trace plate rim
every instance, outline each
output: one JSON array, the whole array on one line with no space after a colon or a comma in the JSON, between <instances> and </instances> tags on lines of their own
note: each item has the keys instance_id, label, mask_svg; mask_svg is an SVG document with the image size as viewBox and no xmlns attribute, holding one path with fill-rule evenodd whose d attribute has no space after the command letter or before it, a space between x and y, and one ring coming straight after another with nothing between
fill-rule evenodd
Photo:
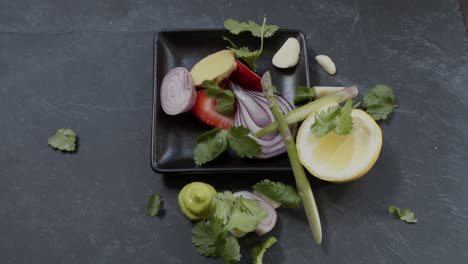
<instances>
[{"instance_id":1,"label":"plate rim","mask_svg":"<svg viewBox=\"0 0 468 264\"><path fill-rule=\"evenodd\" d=\"M156 121L156 112L157 98L156 94L158 78L157 77L157 62L158 56L157 52L160 35L166 33L181 33L185 32L196 33L224 31L228 33L228 31L224 28L169 28L165 29L162 29L156 32L153 39L153 67L152 74L153 72L152 103L151 130L150 137L151 135L150 161L152 169L157 173L165 175L172 174L205 174L209 173L234 174L250 172L251 173L262 173L275 171L279 173L292 172L292 167L268 167L254 168L250 167L222 168L224 167L210 168L198 167L192 168L168 169L160 168L155 158L155 145ZM282 28L277 31L286 33L290 32L298 34L303 47L303 56L305 59L304 66L306 74L306 85L310 87L310 72L308 59L307 42L305 34L301 30L286 28Z\"/></svg>"}]
</instances>

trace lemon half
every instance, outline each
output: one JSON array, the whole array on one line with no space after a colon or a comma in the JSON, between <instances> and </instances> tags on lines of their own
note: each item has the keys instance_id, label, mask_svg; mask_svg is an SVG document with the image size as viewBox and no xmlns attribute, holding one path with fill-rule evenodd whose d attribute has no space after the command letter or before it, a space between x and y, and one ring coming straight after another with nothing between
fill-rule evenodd
<instances>
[{"instance_id":1,"label":"lemon half","mask_svg":"<svg viewBox=\"0 0 468 264\"><path fill-rule=\"evenodd\" d=\"M335 134L333 131L321 137L315 136L311 130L311 126L315 121L316 112L312 113L301 125L296 138L296 142L299 158L304 167L313 175L323 180L334 182L345 182L354 180L359 178L366 174L372 167L378 159L382 145L382 133L380 128L373 118L363 111L354 108L351 113L353 121L353 129L348 135L342 136Z\"/></svg>"}]
</instances>

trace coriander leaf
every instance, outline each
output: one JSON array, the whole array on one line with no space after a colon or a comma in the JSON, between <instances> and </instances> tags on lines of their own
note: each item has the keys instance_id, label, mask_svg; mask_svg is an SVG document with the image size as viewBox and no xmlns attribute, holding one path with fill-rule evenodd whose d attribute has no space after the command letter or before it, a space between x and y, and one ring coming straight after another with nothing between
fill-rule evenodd
<instances>
[{"instance_id":1,"label":"coriander leaf","mask_svg":"<svg viewBox=\"0 0 468 264\"><path fill-rule=\"evenodd\" d=\"M279 182L275 182L265 179L258 183L253 187L255 191L264 196L277 202L281 203L282 206L288 208L295 208L299 207L300 199L299 195L295 192L292 186Z\"/></svg>"},{"instance_id":2,"label":"coriander leaf","mask_svg":"<svg viewBox=\"0 0 468 264\"><path fill-rule=\"evenodd\" d=\"M203 256L215 258L219 257L217 241L223 238L226 234L222 229L221 225L219 221L214 221L207 220L198 222L193 226L192 233L192 242L195 246L198 252Z\"/></svg>"},{"instance_id":3,"label":"coriander leaf","mask_svg":"<svg viewBox=\"0 0 468 264\"><path fill-rule=\"evenodd\" d=\"M376 120L383 120L387 119L395 107L394 102L394 95L391 87L384 85L377 85L368 91L365 95L363 99L363 105L366 109L366 112L370 115Z\"/></svg>"},{"instance_id":4,"label":"coriander leaf","mask_svg":"<svg viewBox=\"0 0 468 264\"><path fill-rule=\"evenodd\" d=\"M355 109L359 108L362 103L362 101L358 102L353 105L353 109Z\"/></svg>"},{"instance_id":5,"label":"coriander leaf","mask_svg":"<svg viewBox=\"0 0 468 264\"><path fill-rule=\"evenodd\" d=\"M417 218L415 216L414 212L410 209L407 208L402 211L400 219L408 223L417 223Z\"/></svg>"},{"instance_id":6,"label":"coriander leaf","mask_svg":"<svg viewBox=\"0 0 468 264\"><path fill-rule=\"evenodd\" d=\"M71 152L75 151L76 147L76 136L77 136L76 132L71 129L65 128L67 129L61 128L54 135L48 139L48 144L52 147L59 150Z\"/></svg>"},{"instance_id":7,"label":"coriander leaf","mask_svg":"<svg viewBox=\"0 0 468 264\"><path fill-rule=\"evenodd\" d=\"M252 252L253 264L262 264L263 256L267 249L277 242L277 240L274 236L269 238L261 245L262 246L252 248Z\"/></svg>"},{"instance_id":8,"label":"coriander leaf","mask_svg":"<svg viewBox=\"0 0 468 264\"><path fill-rule=\"evenodd\" d=\"M231 192L227 191L224 192L220 193L217 194L215 200L216 198L214 217L222 221L223 224L227 224L230 215L234 204L234 200L237 198L233 196Z\"/></svg>"},{"instance_id":9,"label":"coriander leaf","mask_svg":"<svg viewBox=\"0 0 468 264\"><path fill-rule=\"evenodd\" d=\"M237 35L242 32L251 32L252 35L256 37L262 37L262 36L266 38L270 37L280 28L276 25L264 25L264 28L260 25L250 20L246 23L237 21L232 19L227 19L224 23L225 28L230 31L231 34Z\"/></svg>"},{"instance_id":10,"label":"coriander leaf","mask_svg":"<svg viewBox=\"0 0 468 264\"><path fill-rule=\"evenodd\" d=\"M215 81L209 80L204 80L201 85L205 90L207 96L211 97L216 99L216 111L221 114L226 115L231 115L234 110L233 105L234 107L234 96L231 90L221 88Z\"/></svg>"},{"instance_id":11,"label":"coriander leaf","mask_svg":"<svg viewBox=\"0 0 468 264\"><path fill-rule=\"evenodd\" d=\"M348 100L343 107L335 106L329 107L325 110L320 111L316 116L315 122L311 127L312 132L318 137L323 136L332 131L339 135L346 135L350 133L353 127L352 119L351 115L352 105L352 100Z\"/></svg>"},{"instance_id":12,"label":"coriander leaf","mask_svg":"<svg viewBox=\"0 0 468 264\"><path fill-rule=\"evenodd\" d=\"M232 40L228 38L223 36L223 39L228 42L231 46L232 47L227 47L234 55L235 57L244 61L250 68L254 69L255 72L256 68L256 61L258 57L259 57L261 52L259 50L251 51L246 47L240 47L240 48L235 44L234 44Z\"/></svg>"},{"instance_id":13,"label":"coriander leaf","mask_svg":"<svg viewBox=\"0 0 468 264\"><path fill-rule=\"evenodd\" d=\"M371 106L366 108L366 112L376 120L384 120L388 118L389 114L393 111L394 107L395 106L386 105L383 105L379 106Z\"/></svg>"},{"instance_id":14,"label":"coriander leaf","mask_svg":"<svg viewBox=\"0 0 468 264\"><path fill-rule=\"evenodd\" d=\"M235 229L240 230L247 233L253 231L263 220L267 215L266 209L262 207L258 201L254 199L248 199L241 196L236 198L232 209L232 213L226 226L226 229L230 231Z\"/></svg>"},{"instance_id":15,"label":"coriander leaf","mask_svg":"<svg viewBox=\"0 0 468 264\"><path fill-rule=\"evenodd\" d=\"M315 92L313 88L314 87L308 87L299 85L296 90L296 93L294 99L294 104L296 104L296 105L308 100L310 101L315 96Z\"/></svg>"},{"instance_id":16,"label":"coriander leaf","mask_svg":"<svg viewBox=\"0 0 468 264\"><path fill-rule=\"evenodd\" d=\"M228 148L228 139L227 139L229 132L223 129L219 128L214 129L206 132L200 135L197 139L198 144L197 145L194 152L194 160L196 165L200 166L216 158L217 157Z\"/></svg>"},{"instance_id":17,"label":"coriander leaf","mask_svg":"<svg viewBox=\"0 0 468 264\"><path fill-rule=\"evenodd\" d=\"M239 262L241 258L240 250L240 246L238 241L235 237L231 236L227 236L225 240L221 243L218 246L218 252L221 258L223 259L224 263L230 263Z\"/></svg>"},{"instance_id":18,"label":"coriander leaf","mask_svg":"<svg viewBox=\"0 0 468 264\"><path fill-rule=\"evenodd\" d=\"M413 224L417 223L417 219L415 216L414 212L410 209L405 209L402 211L397 207L393 206L389 206L388 211L388 212L393 214L399 219L408 223L413 223Z\"/></svg>"},{"instance_id":19,"label":"coriander leaf","mask_svg":"<svg viewBox=\"0 0 468 264\"><path fill-rule=\"evenodd\" d=\"M236 58L240 59L246 63L249 67L255 71L256 71L256 61L262 52L260 50L250 51L247 47L235 48L231 48L233 47L229 48L228 48L234 55Z\"/></svg>"},{"instance_id":20,"label":"coriander leaf","mask_svg":"<svg viewBox=\"0 0 468 264\"><path fill-rule=\"evenodd\" d=\"M259 217L248 213L242 212L237 211L237 212L232 213L226 226L226 229L230 231L233 230L238 230L247 233L254 231L260 222L259 221Z\"/></svg>"},{"instance_id":21,"label":"coriander leaf","mask_svg":"<svg viewBox=\"0 0 468 264\"><path fill-rule=\"evenodd\" d=\"M228 138L230 147L235 151L237 155L241 158L247 157L251 158L261 153L261 148L258 142L249 136L250 130L244 127L241 126L237 127L233 127L229 132Z\"/></svg>"},{"instance_id":22,"label":"coriander leaf","mask_svg":"<svg viewBox=\"0 0 468 264\"><path fill-rule=\"evenodd\" d=\"M216 258L222 258L225 263L231 263L239 261L241 256L240 253L240 247L237 239L228 234L228 232L222 229L221 221L215 219L211 220L201 221L195 224L192 231L192 242L200 254L207 257Z\"/></svg>"},{"instance_id":23,"label":"coriander leaf","mask_svg":"<svg viewBox=\"0 0 468 264\"><path fill-rule=\"evenodd\" d=\"M345 135L350 133L353 127L353 123L351 115L352 108L352 104L353 106L352 100L348 100L342 108L341 110L341 114L337 117L336 126L334 130L337 135Z\"/></svg>"},{"instance_id":24,"label":"coriander leaf","mask_svg":"<svg viewBox=\"0 0 468 264\"><path fill-rule=\"evenodd\" d=\"M314 124L311 127L312 132L317 136L320 137L324 135L333 130L336 125L333 122L335 118L339 115L340 111L340 107L336 105L334 106L329 107L326 109L321 111L316 115Z\"/></svg>"},{"instance_id":25,"label":"coriander leaf","mask_svg":"<svg viewBox=\"0 0 468 264\"><path fill-rule=\"evenodd\" d=\"M236 58L242 59L253 71L256 71L256 61L260 56L263 50L263 44L264 38L267 38L271 36L278 30L278 26L274 25L266 25L266 18L264 18L262 25L258 25L258 24L252 21L248 21L248 23L240 22L232 19L228 19L224 22L225 28L233 34L237 35L242 32L251 32L252 35L256 37L260 37L261 41L260 48L259 50L251 51L246 47L242 47L240 48L236 45L227 37L223 37L223 39L229 42L232 47L229 48Z\"/></svg>"},{"instance_id":26,"label":"coriander leaf","mask_svg":"<svg viewBox=\"0 0 468 264\"><path fill-rule=\"evenodd\" d=\"M388 212L393 214L397 217L399 218L401 215L400 209L394 206L389 206L388 211Z\"/></svg>"},{"instance_id":27,"label":"coriander leaf","mask_svg":"<svg viewBox=\"0 0 468 264\"><path fill-rule=\"evenodd\" d=\"M149 216L153 217L158 215L160 211L163 207L164 203L161 197L158 193L153 193L149 198L147 208L147 212Z\"/></svg>"},{"instance_id":28,"label":"coriander leaf","mask_svg":"<svg viewBox=\"0 0 468 264\"><path fill-rule=\"evenodd\" d=\"M242 158L255 156L261 152L261 148L257 141L248 136L249 130L244 127L240 126L231 128L229 131L217 128L204 133L197 138L197 145L194 152L194 160L196 165L200 166L218 157L222 152L226 151L229 146L236 152L238 156Z\"/></svg>"},{"instance_id":29,"label":"coriander leaf","mask_svg":"<svg viewBox=\"0 0 468 264\"><path fill-rule=\"evenodd\" d=\"M256 59L258 55L258 50L252 51L249 50L249 48L245 47L236 48L232 47L227 48L234 54L236 58L246 59L251 57L253 60L254 58Z\"/></svg>"}]
</instances>

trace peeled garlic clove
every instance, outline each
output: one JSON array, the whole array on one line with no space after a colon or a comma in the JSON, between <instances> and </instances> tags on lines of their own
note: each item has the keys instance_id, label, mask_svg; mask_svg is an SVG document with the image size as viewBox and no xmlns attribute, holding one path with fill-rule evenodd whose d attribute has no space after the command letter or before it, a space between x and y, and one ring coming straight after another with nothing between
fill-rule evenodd
<instances>
[{"instance_id":1,"label":"peeled garlic clove","mask_svg":"<svg viewBox=\"0 0 468 264\"><path fill-rule=\"evenodd\" d=\"M277 52L273 57L272 61L273 65L279 68L290 68L296 66L299 60L300 50L300 45L297 39L293 38L288 38L286 42L283 45Z\"/></svg>"},{"instance_id":2,"label":"peeled garlic clove","mask_svg":"<svg viewBox=\"0 0 468 264\"><path fill-rule=\"evenodd\" d=\"M334 63L331 59L331 58L325 55L319 55L315 57L316 60L328 73L332 75L336 73L336 67Z\"/></svg>"}]
</instances>

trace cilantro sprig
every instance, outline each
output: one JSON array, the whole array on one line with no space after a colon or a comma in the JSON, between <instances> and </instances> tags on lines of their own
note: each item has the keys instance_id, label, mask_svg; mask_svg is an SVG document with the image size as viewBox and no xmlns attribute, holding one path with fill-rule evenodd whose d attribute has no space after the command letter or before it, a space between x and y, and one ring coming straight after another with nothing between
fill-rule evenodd
<instances>
[{"instance_id":1,"label":"cilantro sprig","mask_svg":"<svg viewBox=\"0 0 468 264\"><path fill-rule=\"evenodd\" d=\"M366 112L374 118L374 120L383 120L387 119L392 112L395 107L394 102L394 96L392 88L389 86L381 84L377 85L366 93L363 99L363 107L366 108Z\"/></svg>"},{"instance_id":2,"label":"cilantro sprig","mask_svg":"<svg viewBox=\"0 0 468 264\"><path fill-rule=\"evenodd\" d=\"M391 213L401 220L407 223L414 224L418 223L417 222L417 218L416 218L414 213L411 209L407 208L402 211L397 207L395 206L389 206L388 211L390 213Z\"/></svg>"},{"instance_id":3,"label":"cilantro sprig","mask_svg":"<svg viewBox=\"0 0 468 264\"><path fill-rule=\"evenodd\" d=\"M337 105L333 106L321 111L317 114L314 122L311 127L312 132L318 137L324 136L325 135L332 131L338 135L346 135L350 133L353 127L351 112L353 108L353 104L352 100L348 100L343 107Z\"/></svg>"},{"instance_id":4,"label":"cilantro sprig","mask_svg":"<svg viewBox=\"0 0 468 264\"><path fill-rule=\"evenodd\" d=\"M233 41L226 37L223 37L224 40L228 41L231 46L227 48L234 54L236 58L242 59L250 68L256 71L256 61L260 56L263 50L263 46L264 38L268 38L272 36L280 28L276 25L266 25L266 18L264 18L262 25L260 25L250 20L246 23L237 21L232 19L227 19L224 23L225 28L230 31L231 34L237 35L243 32L249 32L255 37L259 37L261 41L260 45L260 49L251 51L248 47L239 47L233 43Z\"/></svg>"},{"instance_id":5,"label":"cilantro sprig","mask_svg":"<svg viewBox=\"0 0 468 264\"><path fill-rule=\"evenodd\" d=\"M201 221L195 224L192 231L192 242L195 246L198 252L203 256L214 258L221 258L226 263L239 262L241 257L239 244L236 238L229 234L228 230L223 228L221 220L214 218L213 219Z\"/></svg>"},{"instance_id":6,"label":"cilantro sprig","mask_svg":"<svg viewBox=\"0 0 468 264\"><path fill-rule=\"evenodd\" d=\"M238 127L234 127L229 130L218 128L208 131L200 135L197 139L198 144L197 145L194 152L194 161L197 166L200 166L216 158L230 147L235 151L240 158L246 157L251 158L255 156L261 152L261 148L257 141L247 135L251 132L247 128L240 126Z\"/></svg>"},{"instance_id":7,"label":"cilantro sprig","mask_svg":"<svg viewBox=\"0 0 468 264\"><path fill-rule=\"evenodd\" d=\"M233 113L234 109L234 101L235 97L231 90L227 89L224 89L218 85L215 81L209 80L204 80L201 86L205 89L206 95L216 99L216 111L221 114L229 116Z\"/></svg>"},{"instance_id":8,"label":"cilantro sprig","mask_svg":"<svg viewBox=\"0 0 468 264\"><path fill-rule=\"evenodd\" d=\"M207 220L201 221L195 224L192 231L192 242L195 246L197 250L201 255L214 258L221 258L226 263L230 263L239 261L241 257L239 244L237 238L232 235L233 233L244 234L253 231L263 220L267 215L266 211L257 200L244 198L243 196L235 197L230 191L225 191L217 194L215 198L216 200L216 208L211 217Z\"/></svg>"}]
</instances>

